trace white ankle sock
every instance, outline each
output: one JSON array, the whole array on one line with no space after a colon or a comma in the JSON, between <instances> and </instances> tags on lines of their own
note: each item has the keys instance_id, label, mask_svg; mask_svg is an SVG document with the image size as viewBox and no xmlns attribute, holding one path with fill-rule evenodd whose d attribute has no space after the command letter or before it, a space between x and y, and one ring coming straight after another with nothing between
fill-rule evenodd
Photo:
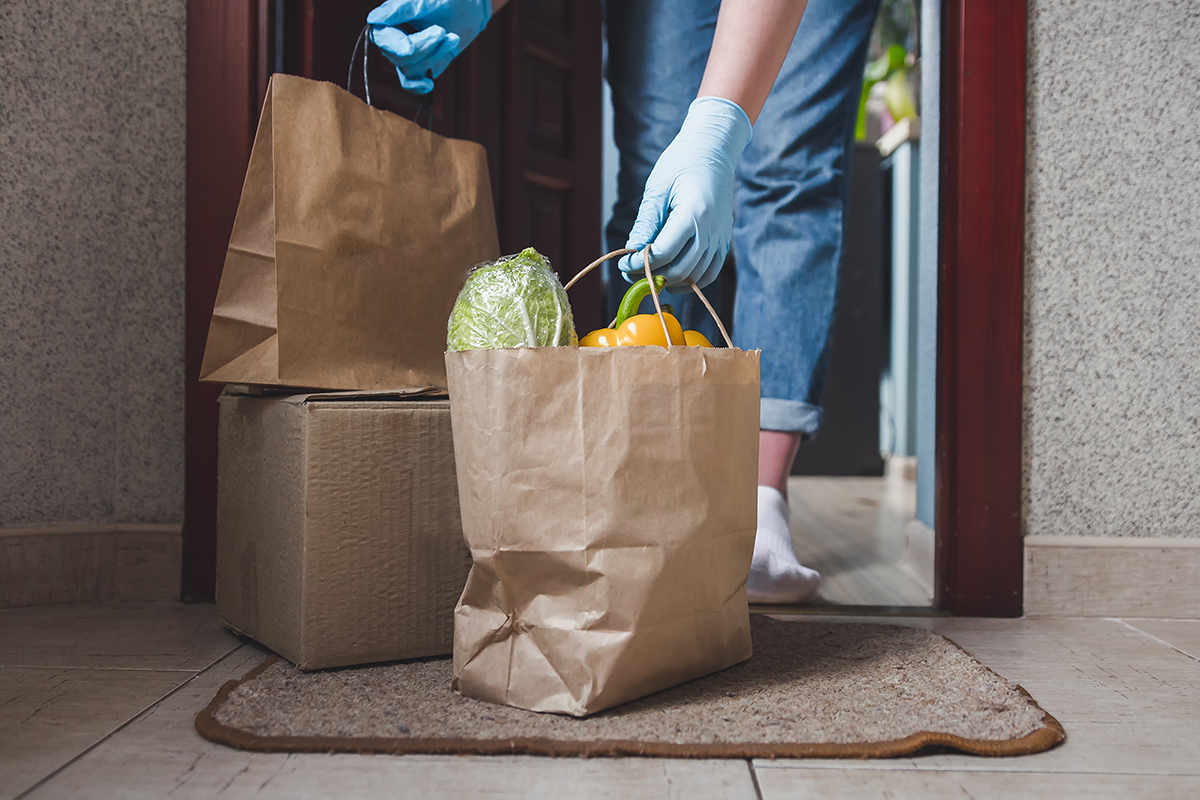
<instances>
[{"instance_id":1,"label":"white ankle sock","mask_svg":"<svg viewBox=\"0 0 1200 800\"><path fill-rule=\"evenodd\" d=\"M819 573L799 564L793 548L789 527L789 507L782 494L774 488L760 485L758 489L758 524L752 563L747 584L748 600L753 603L786 604L807 602L815 596L821 580Z\"/></svg>"}]
</instances>

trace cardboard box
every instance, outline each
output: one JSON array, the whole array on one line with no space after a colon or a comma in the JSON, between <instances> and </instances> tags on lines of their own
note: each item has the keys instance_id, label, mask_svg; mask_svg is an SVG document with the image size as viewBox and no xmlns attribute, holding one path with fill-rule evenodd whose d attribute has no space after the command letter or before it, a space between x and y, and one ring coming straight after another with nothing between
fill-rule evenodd
<instances>
[{"instance_id":1,"label":"cardboard box","mask_svg":"<svg viewBox=\"0 0 1200 800\"><path fill-rule=\"evenodd\" d=\"M448 400L361 392L276 396L248 394L253 390L231 388L220 399L218 466L217 608L227 625L253 638L306 670L452 653L453 611L464 585L471 560L462 535Z\"/></svg>"}]
</instances>

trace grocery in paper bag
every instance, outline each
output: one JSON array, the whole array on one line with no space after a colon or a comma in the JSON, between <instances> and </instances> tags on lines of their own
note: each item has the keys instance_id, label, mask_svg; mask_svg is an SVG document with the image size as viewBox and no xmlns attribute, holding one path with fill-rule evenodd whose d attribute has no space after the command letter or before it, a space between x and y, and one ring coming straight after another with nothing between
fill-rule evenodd
<instances>
[{"instance_id":1,"label":"grocery in paper bag","mask_svg":"<svg viewBox=\"0 0 1200 800\"><path fill-rule=\"evenodd\" d=\"M691 345L658 299L659 282L650 277L635 292L654 298L656 314L623 314L599 337L605 344L579 347L565 290L540 254L530 251L478 267L469 275L449 319L446 361L463 530L474 563L455 613L454 688L463 695L539 711L586 715L739 663L752 655L745 586L755 538L759 387L759 352Z\"/></svg>"}]
</instances>

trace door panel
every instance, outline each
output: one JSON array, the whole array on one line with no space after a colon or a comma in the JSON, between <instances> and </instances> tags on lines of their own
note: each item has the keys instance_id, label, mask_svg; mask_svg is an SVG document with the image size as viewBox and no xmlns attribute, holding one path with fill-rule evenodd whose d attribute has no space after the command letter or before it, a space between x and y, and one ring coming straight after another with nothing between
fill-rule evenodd
<instances>
[{"instance_id":1,"label":"door panel","mask_svg":"<svg viewBox=\"0 0 1200 800\"><path fill-rule=\"evenodd\" d=\"M504 187L499 209L502 249L508 253L530 245L544 253L564 276L572 275L600 254L601 156L601 11L599 2L567 2L563 0L518 1L501 11L509 14L504 40L511 80L507 81L506 153L501 172ZM572 289L572 305L578 331L585 332L604 325L603 296L598 272L594 272Z\"/></svg>"}]
</instances>

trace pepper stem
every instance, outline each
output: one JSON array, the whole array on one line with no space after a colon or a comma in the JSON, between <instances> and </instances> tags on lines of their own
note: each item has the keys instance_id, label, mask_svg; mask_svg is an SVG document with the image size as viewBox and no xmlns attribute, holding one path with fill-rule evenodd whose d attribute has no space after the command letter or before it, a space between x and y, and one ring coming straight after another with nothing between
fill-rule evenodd
<instances>
[{"instance_id":1,"label":"pepper stem","mask_svg":"<svg viewBox=\"0 0 1200 800\"><path fill-rule=\"evenodd\" d=\"M647 278L642 278L629 288L621 301L616 319L612 327L617 328L627 319L637 314L640 304L644 298L650 294L650 286ZM665 278L659 275L654 277L656 292L661 292L665 283Z\"/></svg>"}]
</instances>

